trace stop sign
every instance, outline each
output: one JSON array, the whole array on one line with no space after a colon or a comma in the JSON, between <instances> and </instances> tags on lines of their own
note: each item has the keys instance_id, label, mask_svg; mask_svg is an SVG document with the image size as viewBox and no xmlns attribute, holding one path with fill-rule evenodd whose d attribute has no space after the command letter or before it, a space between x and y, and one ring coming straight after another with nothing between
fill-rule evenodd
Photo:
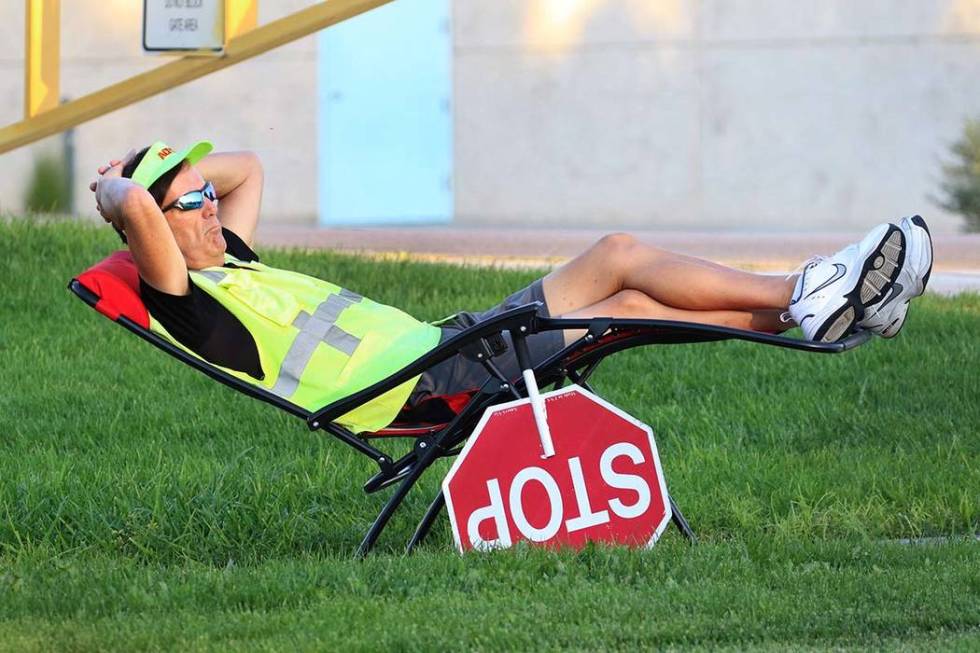
<instances>
[{"instance_id":1,"label":"stop sign","mask_svg":"<svg viewBox=\"0 0 980 653\"><path fill-rule=\"evenodd\" d=\"M529 400L520 400L488 409L442 483L456 544L460 550L505 548L520 540L550 546L580 547L590 541L652 546L671 518L668 494L651 428L584 389L574 385L543 395L556 455L545 459Z\"/></svg>"}]
</instances>

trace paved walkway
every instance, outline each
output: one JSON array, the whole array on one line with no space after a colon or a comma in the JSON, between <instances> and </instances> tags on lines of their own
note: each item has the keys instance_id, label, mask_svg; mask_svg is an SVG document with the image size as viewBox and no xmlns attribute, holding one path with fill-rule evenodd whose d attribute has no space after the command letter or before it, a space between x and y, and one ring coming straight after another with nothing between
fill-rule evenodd
<instances>
[{"instance_id":1,"label":"paved walkway","mask_svg":"<svg viewBox=\"0 0 980 653\"><path fill-rule=\"evenodd\" d=\"M261 226L257 236L259 245L328 249L384 256L407 256L412 259L510 267L542 267L560 264L583 250L606 232L598 230L572 229L453 227L320 228L268 224ZM706 258L742 268L770 272L788 272L815 253L831 253L862 237L861 233L816 233L631 231L641 241L676 251ZM930 290L946 294L968 291L980 292L980 234L965 235L938 235L934 237L935 259Z\"/></svg>"}]
</instances>

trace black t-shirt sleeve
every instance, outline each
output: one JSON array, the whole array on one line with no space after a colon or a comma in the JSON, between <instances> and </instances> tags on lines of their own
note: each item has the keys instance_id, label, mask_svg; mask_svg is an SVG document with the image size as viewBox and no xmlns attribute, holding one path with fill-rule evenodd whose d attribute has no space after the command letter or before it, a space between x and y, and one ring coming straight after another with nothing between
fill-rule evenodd
<instances>
[{"instance_id":1,"label":"black t-shirt sleeve","mask_svg":"<svg viewBox=\"0 0 980 653\"><path fill-rule=\"evenodd\" d=\"M212 297L190 282L190 294L182 296L169 294L158 290L140 278L140 289L142 298L148 310L176 340L211 363L243 372L257 379L264 378L255 341L238 319ZM223 228L228 253L243 261L257 261L258 257L236 234Z\"/></svg>"}]
</instances>

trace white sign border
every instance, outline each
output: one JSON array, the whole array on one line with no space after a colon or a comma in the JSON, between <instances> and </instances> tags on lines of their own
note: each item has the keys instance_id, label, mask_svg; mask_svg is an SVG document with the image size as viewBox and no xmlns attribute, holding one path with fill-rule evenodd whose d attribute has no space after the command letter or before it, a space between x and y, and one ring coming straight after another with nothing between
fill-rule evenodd
<instances>
[{"instance_id":1,"label":"white sign border","mask_svg":"<svg viewBox=\"0 0 980 653\"><path fill-rule=\"evenodd\" d=\"M644 548L649 549L653 547L669 524L673 516L665 478L652 428L619 408L577 384L570 384L569 386L540 395L545 402L551 398L573 392L577 392L646 432L650 442L656 474L664 501L665 516ZM441 484L455 544L461 554L465 553L454 514L451 497L448 489L449 485L465 458L476 442L491 417L497 413L522 405L530 404L530 399L524 398L494 406L486 410L472 433L455 459L452 466Z\"/></svg>"}]
</instances>

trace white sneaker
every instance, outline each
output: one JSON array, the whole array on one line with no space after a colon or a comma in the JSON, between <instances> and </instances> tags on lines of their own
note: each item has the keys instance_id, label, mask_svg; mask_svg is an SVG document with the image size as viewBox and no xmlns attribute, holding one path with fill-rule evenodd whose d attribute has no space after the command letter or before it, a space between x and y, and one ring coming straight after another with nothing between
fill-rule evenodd
<instances>
[{"instance_id":1,"label":"white sneaker","mask_svg":"<svg viewBox=\"0 0 980 653\"><path fill-rule=\"evenodd\" d=\"M833 342L842 339L857 329L859 323L865 316L866 308L882 300L897 278L905 258L905 236L898 226L886 222L873 229L864 239L843 249L831 257L817 257L805 265L797 282L788 311L793 319L802 329L807 339L825 342Z\"/></svg>"},{"instance_id":2,"label":"white sneaker","mask_svg":"<svg viewBox=\"0 0 980 653\"><path fill-rule=\"evenodd\" d=\"M897 279L883 300L867 308L864 318L859 322L859 326L886 338L894 337L902 328L907 314L910 300L923 293L930 277L933 259L933 250L930 232L923 218L916 215L903 218L899 224L906 241L906 256Z\"/></svg>"}]
</instances>

